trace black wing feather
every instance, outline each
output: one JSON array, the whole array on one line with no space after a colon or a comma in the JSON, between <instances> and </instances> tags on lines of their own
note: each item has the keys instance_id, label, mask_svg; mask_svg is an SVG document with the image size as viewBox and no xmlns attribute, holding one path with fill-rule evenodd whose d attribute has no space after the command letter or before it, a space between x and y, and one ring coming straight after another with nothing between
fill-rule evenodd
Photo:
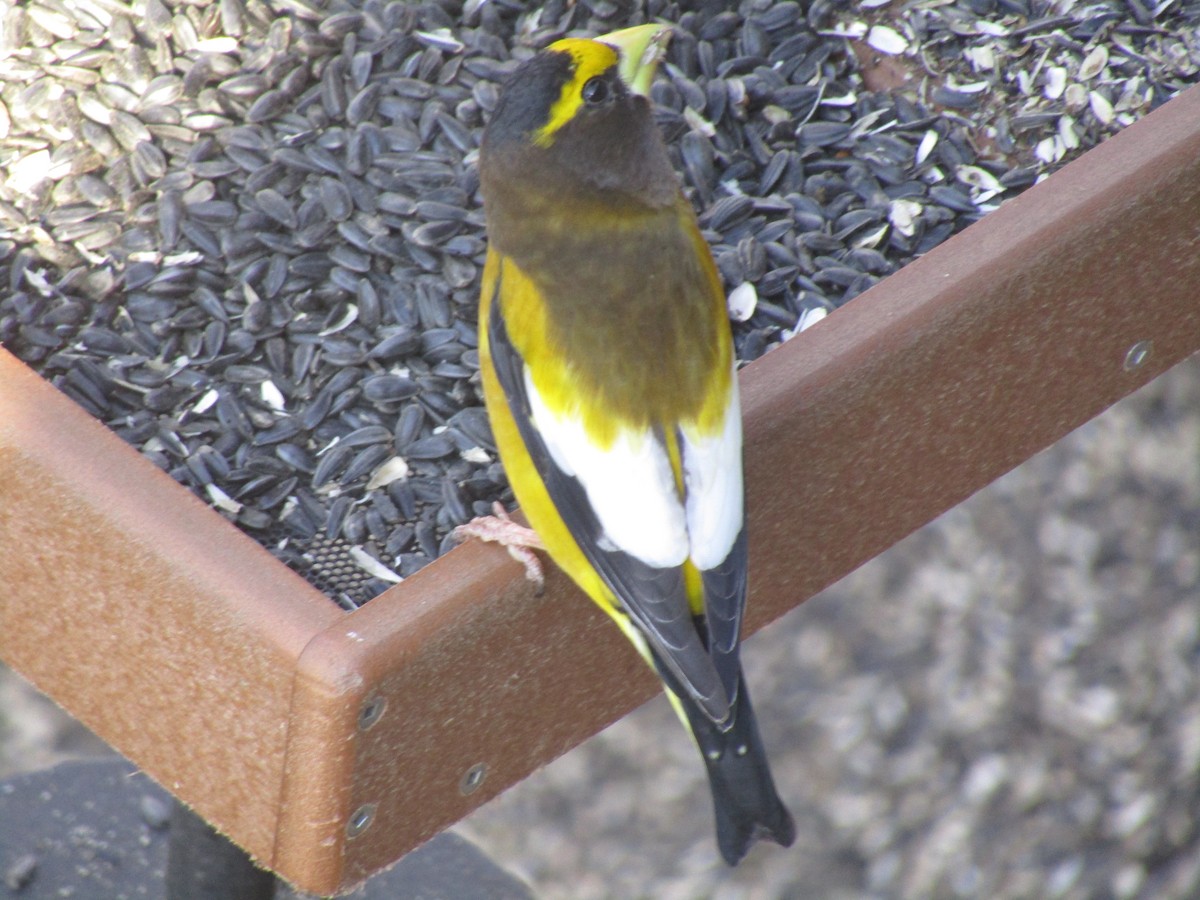
<instances>
[{"instance_id":1,"label":"black wing feather","mask_svg":"<svg viewBox=\"0 0 1200 900\"><path fill-rule=\"evenodd\" d=\"M747 535L744 525L722 564L701 572L705 604L709 652L728 697L733 701L738 689L740 668L739 657L740 628L747 589Z\"/></svg>"},{"instance_id":2,"label":"black wing feather","mask_svg":"<svg viewBox=\"0 0 1200 900\"><path fill-rule=\"evenodd\" d=\"M534 425L524 377L525 362L509 339L498 296L494 297L487 326L489 346L493 365L527 450L556 507L589 562L595 567L644 635L660 663L668 669L685 689L681 696L692 699L712 722L721 725L729 719L732 692L724 686L730 682L719 674L694 623L688 604L682 567L655 568L622 551L604 548L604 531L579 480L558 467ZM727 629L722 628L722 636L727 638ZM733 660L736 669L736 648Z\"/></svg>"}]
</instances>

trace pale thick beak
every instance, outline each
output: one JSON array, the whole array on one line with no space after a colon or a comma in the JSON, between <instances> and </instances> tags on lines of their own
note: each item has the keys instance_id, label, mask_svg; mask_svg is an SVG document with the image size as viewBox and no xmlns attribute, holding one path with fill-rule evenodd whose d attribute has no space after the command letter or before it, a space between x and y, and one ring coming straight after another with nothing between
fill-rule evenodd
<instances>
[{"instance_id":1,"label":"pale thick beak","mask_svg":"<svg viewBox=\"0 0 1200 900\"><path fill-rule=\"evenodd\" d=\"M617 49L620 55L619 75L630 91L643 96L647 96L659 63L664 56L671 33L671 26L659 24L646 24L616 31L595 39Z\"/></svg>"}]
</instances>

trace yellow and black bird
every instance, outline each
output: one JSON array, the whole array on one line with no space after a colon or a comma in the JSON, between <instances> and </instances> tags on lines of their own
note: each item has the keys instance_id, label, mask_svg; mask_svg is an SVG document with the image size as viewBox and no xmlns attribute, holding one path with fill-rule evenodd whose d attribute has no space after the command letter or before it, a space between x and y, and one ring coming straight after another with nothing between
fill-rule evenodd
<instances>
[{"instance_id":1,"label":"yellow and black bird","mask_svg":"<svg viewBox=\"0 0 1200 900\"><path fill-rule=\"evenodd\" d=\"M657 672L699 746L710 776L720 853L733 866L759 837L791 845L794 822L776 793L739 663L739 633L747 588L747 548L744 518L741 420L731 334L721 282L690 205L683 195L646 96L669 29L647 24L595 39L561 39L520 66L509 79L482 139L479 164L489 243L483 279L479 333L484 394L498 448L517 500L549 556L618 624Z\"/></svg>"}]
</instances>

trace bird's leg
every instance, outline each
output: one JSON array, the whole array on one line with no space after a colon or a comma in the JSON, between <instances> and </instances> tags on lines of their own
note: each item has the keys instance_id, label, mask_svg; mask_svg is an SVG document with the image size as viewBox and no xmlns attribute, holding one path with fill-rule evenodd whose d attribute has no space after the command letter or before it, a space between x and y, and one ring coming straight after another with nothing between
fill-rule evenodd
<instances>
[{"instance_id":1,"label":"bird's leg","mask_svg":"<svg viewBox=\"0 0 1200 900\"><path fill-rule=\"evenodd\" d=\"M466 523L455 528L452 533L460 541L472 537L488 542L498 543L506 549L509 555L524 566L527 580L535 584L539 594L544 586L544 575L541 562L533 550L541 550L545 547L535 531L512 520L501 503L497 502L493 504L493 515L477 517Z\"/></svg>"}]
</instances>

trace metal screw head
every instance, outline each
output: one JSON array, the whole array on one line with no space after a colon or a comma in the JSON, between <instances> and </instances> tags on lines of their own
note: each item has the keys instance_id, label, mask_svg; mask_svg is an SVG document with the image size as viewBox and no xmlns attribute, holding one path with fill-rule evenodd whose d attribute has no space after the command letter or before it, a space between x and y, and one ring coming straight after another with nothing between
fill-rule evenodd
<instances>
[{"instance_id":1,"label":"metal screw head","mask_svg":"<svg viewBox=\"0 0 1200 900\"><path fill-rule=\"evenodd\" d=\"M361 707L358 720L358 729L364 732L370 729L381 719L387 704L386 698L376 696L367 699Z\"/></svg>"},{"instance_id":2,"label":"metal screw head","mask_svg":"<svg viewBox=\"0 0 1200 900\"><path fill-rule=\"evenodd\" d=\"M368 829L375 819L377 808L375 804L365 804L357 809L350 817L346 826L347 837L352 839L360 835Z\"/></svg>"},{"instance_id":3,"label":"metal screw head","mask_svg":"<svg viewBox=\"0 0 1200 900\"><path fill-rule=\"evenodd\" d=\"M477 763L469 768L460 779L459 788L461 794L468 795L475 791L484 783L487 773L487 765L484 763Z\"/></svg>"},{"instance_id":4,"label":"metal screw head","mask_svg":"<svg viewBox=\"0 0 1200 900\"><path fill-rule=\"evenodd\" d=\"M1151 357L1153 350L1153 340L1143 340L1137 342L1130 347L1125 356L1123 367L1127 372L1134 372L1141 368Z\"/></svg>"}]
</instances>

